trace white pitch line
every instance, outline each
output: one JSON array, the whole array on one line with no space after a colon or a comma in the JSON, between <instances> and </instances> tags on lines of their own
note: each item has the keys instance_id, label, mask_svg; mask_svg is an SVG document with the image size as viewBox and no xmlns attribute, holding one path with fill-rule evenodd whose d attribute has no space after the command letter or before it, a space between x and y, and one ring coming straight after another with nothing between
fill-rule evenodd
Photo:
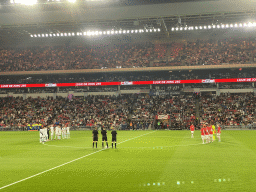
<instances>
[{"instance_id":1,"label":"white pitch line","mask_svg":"<svg viewBox=\"0 0 256 192\"><path fill-rule=\"evenodd\" d=\"M0 190L8 187L21 182L37 176L50 171L58 168L71 163L86 157L92 155L101 151L105 150L106 149L101 149L101 150L94 152L78 158L62 164L52 168L36 174L26 178L20 180L7 185L0 188ZM144 134L140 136L135 137L131 139L126 140L120 143L118 144L120 144L127 141L143 136L149 134L149 133L153 133L155 131Z\"/></svg>"}]
</instances>

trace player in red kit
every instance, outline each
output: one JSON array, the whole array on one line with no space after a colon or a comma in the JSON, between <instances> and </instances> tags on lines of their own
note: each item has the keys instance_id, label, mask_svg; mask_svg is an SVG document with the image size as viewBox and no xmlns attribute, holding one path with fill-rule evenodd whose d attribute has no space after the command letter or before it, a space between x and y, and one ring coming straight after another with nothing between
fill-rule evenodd
<instances>
[{"instance_id":1,"label":"player in red kit","mask_svg":"<svg viewBox=\"0 0 256 192\"><path fill-rule=\"evenodd\" d=\"M193 136L195 128L193 124L192 123L190 127L191 133L191 138L194 138L194 136Z\"/></svg>"},{"instance_id":2,"label":"player in red kit","mask_svg":"<svg viewBox=\"0 0 256 192\"><path fill-rule=\"evenodd\" d=\"M221 139L220 137L221 133L221 128L219 124L216 126L218 127L217 130L217 137L220 143Z\"/></svg>"},{"instance_id":3,"label":"player in red kit","mask_svg":"<svg viewBox=\"0 0 256 192\"><path fill-rule=\"evenodd\" d=\"M205 128L205 137L206 143L209 143L209 134L208 127L208 123L206 123Z\"/></svg>"},{"instance_id":4,"label":"player in red kit","mask_svg":"<svg viewBox=\"0 0 256 192\"><path fill-rule=\"evenodd\" d=\"M208 126L209 138L209 142L213 142L213 129L211 125Z\"/></svg>"},{"instance_id":5,"label":"player in red kit","mask_svg":"<svg viewBox=\"0 0 256 192\"><path fill-rule=\"evenodd\" d=\"M201 131L201 137L204 145L205 135L205 130L204 125L203 125L200 131Z\"/></svg>"}]
</instances>

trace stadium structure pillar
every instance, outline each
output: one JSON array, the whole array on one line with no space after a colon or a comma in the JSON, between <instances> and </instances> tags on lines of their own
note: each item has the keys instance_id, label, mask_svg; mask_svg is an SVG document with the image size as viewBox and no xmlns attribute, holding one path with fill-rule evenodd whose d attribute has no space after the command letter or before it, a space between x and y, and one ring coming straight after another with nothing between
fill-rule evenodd
<instances>
[{"instance_id":1,"label":"stadium structure pillar","mask_svg":"<svg viewBox=\"0 0 256 192\"><path fill-rule=\"evenodd\" d=\"M57 87L57 94L59 91L59 87Z\"/></svg>"},{"instance_id":2,"label":"stadium structure pillar","mask_svg":"<svg viewBox=\"0 0 256 192\"><path fill-rule=\"evenodd\" d=\"M120 85L118 85L118 91L120 91Z\"/></svg>"},{"instance_id":3,"label":"stadium structure pillar","mask_svg":"<svg viewBox=\"0 0 256 192\"><path fill-rule=\"evenodd\" d=\"M152 85L150 83L150 90L152 90Z\"/></svg>"},{"instance_id":4,"label":"stadium structure pillar","mask_svg":"<svg viewBox=\"0 0 256 192\"><path fill-rule=\"evenodd\" d=\"M217 89L219 89L219 83L217 83Z\"/></svg>"},{"instance_id":5,"label":"stadium structure pillar","mask_svg":"<svg viewBox=\"0 0 256 192\"><path fill-rule=\"evenodd\" d=\"M253 81L252 83L252 87L255 87L255 83Z\"/></svg>"},{"instance_id":6,"label":"stadium structure pillar","mask_svg":"<svg viewBox=\"0 0 256 192\"><path fill-rule=\"evenodd\" d=\"M29 87L27 91L28 91L29 94L30 92L30 88Z\"/></svg>"}]
</instances>

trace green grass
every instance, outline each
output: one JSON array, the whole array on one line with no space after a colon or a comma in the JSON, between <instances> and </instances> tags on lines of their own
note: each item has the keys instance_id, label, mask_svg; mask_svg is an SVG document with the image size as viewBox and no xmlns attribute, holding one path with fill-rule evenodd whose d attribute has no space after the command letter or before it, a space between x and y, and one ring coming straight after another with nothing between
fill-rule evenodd
<instances>
[{"instance_id":1,"label":"green grass","mask_svg":"<svg viewBox=\"0 0 256 192\"><path fill-rule=\"evenodd\" d=\"M109 149L101 150L101 140L98 144L98 149L92 149L92 144L91 131L71 131L71 139L52 141L48 142L44 145L39 143L39 132L0 132L0 188L9 184L19 181L19 182L0 190L1 191L62 191L87 191L91 192L96 191L119 191L208 191L255 191L256 171L256 144L254 131L222 131L222 141L208 144L202 145L199 131L195 131L195 138L190 138L190 131L119 131L117 140L120 144L117 145L117 149ZM42 172L46 172L22 181L21 180ZM111 141L110 131L107 139ZM55 167L60 165L64 165L56 168ZM77 161L69 162L76 159Z\"/></svg>"}]
</instances>

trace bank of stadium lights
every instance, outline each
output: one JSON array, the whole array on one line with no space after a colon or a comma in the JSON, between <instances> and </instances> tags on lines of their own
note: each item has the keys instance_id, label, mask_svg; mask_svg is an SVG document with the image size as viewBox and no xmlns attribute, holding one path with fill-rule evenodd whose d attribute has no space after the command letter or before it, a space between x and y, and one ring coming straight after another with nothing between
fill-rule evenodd
<instances>
[{"instance_id":1,"label":"bank of stadium lights","mask_svg":"<svg viewBox=\"0 0 256 192\"><path fill-rule=\"evenodd\" d=\"M146 33L154 33L162 31L158 28L156 29L144 29L126 30L120 30L96 31L75 32L65 32L59 33L41 34L30 34L30 37L63 37L80 36L94 36L109 35L113 35L128 34L133 33L131 34ZM193 28L194 27L190 27L188 28L183 30L187 30L187 29L192 30Z\"/></svg>"},{"instance_id":2,"label":"bank of stadium lights","mask_svg":"<svg viewBox=\"0 0 256 192\"><path fill-rule=\"evenodd\" d=\"M191 26L187 27L189 26L183 27L175 27L171 28L171 31L181 31L185 30L183 31L192 30L203 30L216 29L220 29L235 28L239 28L252 27L256 27L256 22L251 22L247 23L242 23L236 24L238 23L232 24L223 24L203 26Z\"/></svg>"}]
</instances>

